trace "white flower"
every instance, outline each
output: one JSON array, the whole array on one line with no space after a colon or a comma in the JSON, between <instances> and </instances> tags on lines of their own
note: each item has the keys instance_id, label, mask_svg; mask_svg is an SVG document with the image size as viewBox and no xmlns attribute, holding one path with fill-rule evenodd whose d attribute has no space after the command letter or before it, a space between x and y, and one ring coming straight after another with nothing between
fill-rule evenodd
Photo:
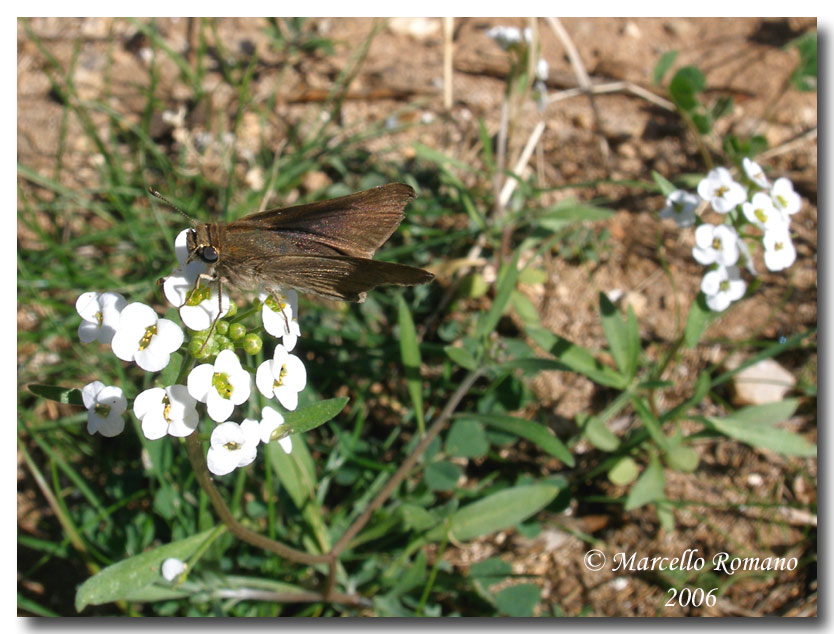
<instances>
[{"instance_id":1,"label":"white flower","mask_svg":"<svg viewBox=\"0 0 834 634\"><path fill-rule=\"evenodd\" d=\"M735 265L739 258L738 237L735 229L726 225L716 226L706 223L699 226L695 232L695 239L696 245L693 249L693 258L703 265L709 265L717 262L723 266Z\"/></svg>"},{"instance_id":2,"label":"white flower","mask_svg":"<svg viewBox=\"0 0 834 634\"><path fill-rule=\"evenodd\" d=\"M256 420L246 419L240 424L233 422L225 422L216 426L212 433L207 458L207 465L210 471L216 475L225 475L240 467L246 466L255 460L257 453L257 447L260 441L260 425Z\"/></svg>"},{"instance_id":3,"label":"white flower","mask_svg":"<svg viewBox=\"0 0 834 634\"><path fill-rule=\"evenodd\" d=\"M290 454L292 450L292 441L289 435L282 437L282 434L288 430L282 428L284 424L284 418L279 412L268 406L265 406L262 412L262 419L260 423L260 439L262 443L267 444L276 438L285 453Z\"/></svg>"},{"instance_id":4,"label":"white flower","mask_svg":"<svg viewBox=\"0 0 834 634\"><path fill-rule=\"evenodd\" d=\"M754 194L751 201L743 203L742 208L743 213L750 222L766 232L786 224L787 221L780 211L776 209L770 196L762 191Z\"/></svg>"},{"instance_id":5,"label":"white flower","mask_svg":"<svg viewBox=\"0 0 834 634\"><path fill-rule=\"evenodd\" d=\"M181 575L186 572L188 567L186 563L176 558L169 558L162 562L161 571L162 575L168 582L173 582Z\"/></svg>"},{"instance_id":6,"label":"white flower","mask_svg":"<svg viewBox=\"0 0 834 634\"><path fill-rule=\"evenodd\" d=\"M199 288L196 287L199 276L207 271L206 264L198 259L188 263L187 235L190 229L186 229L179 233L175 241L175 253L180 265L163 283L163 292L170 303L179 309L180 317L188 328L197 331L208 329L214 321L228 312L230 303L228 295L224 294L219 299L219 285L215 283L208 284L201 279Z\"/></svg>"},{"instance_id":7,"label":"white flower","mask_svg":"<svg viewBox=\"0 0 834 634\"><path fill-rule=\"evenodd\" d=\"M190 372L187 381L188 391L191 396L201 402L206 403L209 416L216 422L226 421L231 415L235 406L243 403L249 398L251 391L251 378L248 372L243 369L238 358L232 350L222 350L216 358L214 364L203 364L196 367Z\"/></svg>"},{"instance_id":8,"label":"white flower","mask_svg":"<svg viewBox=\"0 0 834 634\"><path fill-rule=\"evenodd\" d=\"M761 188L766 189L770 187L770 183L761 167L757 163L746 157L742 161L743 168L748 178Z\"/></svg>"},{"instance_id":9,"label":"white flower","mask_svg":"<svg viewBox=\"0 0 834 634\"><path fill-rule=\"evenodd\" d=\"M796 259L796 251L791 239L787 226L783 225L772 230L766 231L763 239L765 264L769 270L774 271L784 270L792 265Z\"/></svg>"},{"instance_id":10,"label":"white flower","mask_svg":"<svg viewBox=\"0 0 834 634\"><path fill-rule=\"evenodd\" d=\"M532 33L529 27L524 29L523 33L519 28L507 26L495 26L487 31L486 35L492 39L504 50L508 50L509 48L522 42L522 38L528 43L532 40Z\"/></svg>"},{"instance_id":11,"label":"white flower","mask_svg":"<svg viewBox=\"0 0 834 634\"><path fill-rule=\"evenodd\" d=\"M538 81L546 82L549 76L549 66L547 62L544 58L540 57L537 62L535 74Z\"/></svg>"},{"instance_id":12,"label":"white flower","mask_svg":"<svg viewBox=\"0 0 834 634\"><path fill-rule=\"evenodd\" d=\"M124 428L124 421L123 414L127 408L127 401L121 388L114 386L105 386L101 381L93 381L82 388L82 400L88 411L88 420L87 429L88 433L93 434L97 432L106 437L113 437L121 433Z\"/></svg>"},{"instance_id":13,"label":"white flower","mask_svg":"<svg viewBox=\"0 0 834 634\"><path fill-rule=\"evenodd\" d=\"M698 185L697 190L702 199L707 200L715 211L723 214L728 212L746 199L746 190L742 185L734 181L729 171L723 167L719 167L710 171L707 175Z\"/></svg>"},{"instance_id":14,"label":"white flower","mask_svg":"<svg viewBox=\"0 0 834 634\"><path fill-rule=\"evenodd\" d=\"M78 336L82 343L89 343L96 340L102 343L109 344L112 340L118 326L120 313L127 303L123 296L114 292L106 292L101 294L94 292L86 292L78 297L75 306L77 312L83 318L78 330Z\"/></svg>"},{"instance_id":15,"label":"white flower","mask_svg":"<svg viewBox=\"0 0 834 634\"><path fill-rule=\"evenodd\" d=\"M284 294L276 291L272 293L263 292L259 293L259 299L263 301L262 316L265 330L274 337L281 338L286 350L291 351L295 346L300 335L300 328L297 320L298 308L298 295L296 291L290 290Z\"/></svg>"},{"instance_id":16,"label":"white flower","mask_svg":"<svg viewBox=\"0 0 834 634\"><path fill-rule=\"evenodd\" d=\"M695 212L700 203L700 199L697 195L681 190L675 190L668 195L666 199L666 206L659 212L659 217L664 219L669 218L673 219L679 227L687 227L692 226L695 222L696 217Z\"/></svg>"},{"instance_id":17,"label":"white flower","mask_svg":"<svg viewBox=\"0 0 834 634\"><path fill-rule=\"evenodd\" d=\"M702 280L701 289L705 293L707 306L712 310L718 312L725 310L730 304L743 296L746 289L746 284L740 277L739 269L734 266L719 266L718 269L707 272Z\"/></svg>"},{"instance_id":18,"label":"white flower","mask_svg":"<svg viewBox=\"0 0 834 634\"><path fill-rule=\"evenodd\" d=\"M298 394L306 385L306 369L299 358L287 352L283 345L277 343L273 359L263 362L259 367L256 373L256 384L261 393L268 398L275 397L287 410L295 410L298 403Z\"/></svg>"},{"instance_id":19,"label":"white flower","mask_svg":"<svg viewBox=\"0 0 834 634\"><path fill-rule=\"evenodd\" d=\"M787 218L800 210L801 204L801 198L794 190L790 180L784 177L776 180L770 191L770 195L776 208Z\"/></svg>"},{"instance_id":20,"label":"white flower","mask_svg":"<svg viewBox=\"0 0 834 634\"><path fill-rule=\"evenodd\" d=\"M155 387L144 391L136 397L133 407L134 414L140 419L143 433L148 440L155 440L163 437L167 434L177 437L184 437L192 433L197 426L199 421L196 409L196 401L188 392L185 385L173 385L166 388Z\"/></svg>"},{"instance_id":21,"label":"white flower","mask_svg":"<svg viewBox=\"0 0 834 634\"><path fill-rule=\"evenodd\" d=\"M164 369L170 360L170 355L182 345L184 337L182 330L176 323L166 319L160 319L150 306L136 302L128 305L121 311L119 325L111 343L112 350L117 357L126 361L135 361L144 371L155 372Z\"/></svg>"}]
</instances>

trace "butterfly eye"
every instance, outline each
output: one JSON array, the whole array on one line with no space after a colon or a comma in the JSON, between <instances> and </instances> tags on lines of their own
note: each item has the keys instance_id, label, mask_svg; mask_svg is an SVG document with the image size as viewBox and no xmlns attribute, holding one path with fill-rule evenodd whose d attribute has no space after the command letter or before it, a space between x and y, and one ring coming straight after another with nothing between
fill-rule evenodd
<instances>
[{"instance_id":1,"label":"butterfly eye","mask_svg":"<svg viewBox=\"0 0 834 634\"><path fill-rule=\"evenodd\" d=\"M218 258L218 254L216 249L212 246L206 246L202 248L200 256L205 262L209 263L216 262Z\"/></svg>"}]
</instances>

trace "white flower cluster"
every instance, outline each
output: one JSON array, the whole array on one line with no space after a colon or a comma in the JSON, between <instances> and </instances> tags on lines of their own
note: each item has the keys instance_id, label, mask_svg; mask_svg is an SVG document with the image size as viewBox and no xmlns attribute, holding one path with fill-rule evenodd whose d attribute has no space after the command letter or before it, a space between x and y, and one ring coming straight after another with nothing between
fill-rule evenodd
<instances>
[{"instance_id":1,"label":"white flower cluster","mask_svg":"<svg viewBox=\"0 0 834 634\"><path fill-rule=\"evenodd\" d=\"M500 25L489 29L485 34L490 38L504 51L517 50L524 50L532 42L532 32L529 27L522 30L515 27ZM543 108L547 102L547 89L546 84L549 74L549 65L543 57L539 57L536 64L533 91L538 97L539 108Z\"/></svg>"},{"instance_id":2,"label":"white flower cluster","mask_svg":"<svg viewBox=\"0 0 834 634\"><path fill-rule=\"evenodd\" d=\"M801 200L788 178L779 178L772 185L759 165L748 158L743 158L742 166L749 183L749 188L734 180L729 170L723 167L713 168L697 186L697 195L681 190L674 191L667 196L666 205L658 216L673 219L679 227L687 227L697 224L693 254L695 260L711 269L702 278L701 289L711 310L722 311L745 294L746 286L737 265L740 261L755 276L755 269L746 243L740 236L738 230L749 224L762 230L761 242L764 247L764 264L770 271L780 271L792 266L797 256L789 231L791 216L801 208ZM703 200L716 212L725 216L725 223L718 225L700 222L696 212Z\"/></svg>"},{"instance_id":3,"label":"white flower cluster","mask_svg":"<svg viewBox=\"0 0 834 634\"><path fill-rule=\"evenodd\" d=\"M225 342L213 362L197 365L188 374L186 384L149 388L134 399L133 412L140 421L143 434L151 441L165 436L186 437L198 427L197 402L204 403L209 417L218 424L212 432L207 461L209 469L216 475L223 475L254 461L258 444L277 440L288 454L293 447L282 414L270 407L264 407L261 421L246 419L240 424L229 421L236 406L245 403L252 394L252 376L242 365L229 338L224 337ZM132 361L148 372L159 372L168 365L171 355L184 344L184 332L175 322L159 318L151 307L140 303L129 303L118 293L86 292L77 299L76 309L82 320L77 333L83 343L96 341L110 345L115 355L122 360ZM275 398L287 410L296 410L298 395L306 386L306 369L300 358L290 353L301 334L297 319L298 297L296 291L260 293L262 322L266 332L283 341L275 347L273 358L265 361L257 368L255 382L257 388L267 398ZM177 237L175 248L180 265L163 283L164 294L178 308L183 323L193 331L205 331L230 312L231 305L225 292L221 304L218 285L205 285L200 278L206 271L202 262L187 262L186 230ZM127 401L121 388L94 381L83 388L82 397L88 412L88 432L111 437L123 432Z\"/></svg>"}]
</instances>

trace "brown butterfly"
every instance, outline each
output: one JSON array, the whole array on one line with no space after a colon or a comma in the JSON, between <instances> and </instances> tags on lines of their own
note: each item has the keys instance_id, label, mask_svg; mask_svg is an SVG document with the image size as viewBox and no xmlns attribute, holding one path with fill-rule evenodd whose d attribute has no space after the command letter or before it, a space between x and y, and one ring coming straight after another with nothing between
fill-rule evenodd
<instances>
[{"instance_id":1,"label":"brown butterfly","mask_svg":"<svg viewBox=\"0 0 834 634\"><path fill-rule=\"evenodd\" d=\"M416 194L409 185L393 183L338 198L252 214L230 223L201 223L178 210L191 220L193 227L187 234L188 262L198 260L206 264L208 270L200 277L212 282L227 283L241 289L262 287L269 291L290 288L336 300L363 302L369 290L381 285L416 285L432 282L433 273L414 267L371 259L375 252L392 234L404 218L403 209ZM154 189L151 193L176 209Z\"/></svg>"}]
</instances>

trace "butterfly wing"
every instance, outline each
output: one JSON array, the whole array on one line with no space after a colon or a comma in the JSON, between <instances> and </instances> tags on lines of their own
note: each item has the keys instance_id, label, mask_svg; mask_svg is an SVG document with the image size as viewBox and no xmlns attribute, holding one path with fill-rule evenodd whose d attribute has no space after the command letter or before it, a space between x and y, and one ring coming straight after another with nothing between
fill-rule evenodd
<instances>
[{"instance_id":1,"label":"butterfly wing","mask_svg":"<svg viewBox=\"0 0 834 634\"><path fill-rule=\"evenodd\" d=\"M411 286L430 282L434 279L434 275L424 270L406 265L348 256L286 255L263 259L257 266L261 280L273 280L277 282L277 286L290 287L303 292L313 293L332 299L356 302L363 302L367 291L381 285L398 285Z\"/></svg>"},{"instance_id":2,"label":"butterfly wing","mask_svg":"<svg viewBox=\"0 0 834 634\"><path fill-rule=\"evenodd\" d=\"M371 258L376 250L390 237L404 218L403 210L410 200L415 197L415 192L410 186L400 183L392 183L339 198L281 209L270 210L250 215L232 223L227 227L230 233L250 231L273 231L280 234L283 241L303 253L364 258Z\"/></svg>"}]
</instances>

